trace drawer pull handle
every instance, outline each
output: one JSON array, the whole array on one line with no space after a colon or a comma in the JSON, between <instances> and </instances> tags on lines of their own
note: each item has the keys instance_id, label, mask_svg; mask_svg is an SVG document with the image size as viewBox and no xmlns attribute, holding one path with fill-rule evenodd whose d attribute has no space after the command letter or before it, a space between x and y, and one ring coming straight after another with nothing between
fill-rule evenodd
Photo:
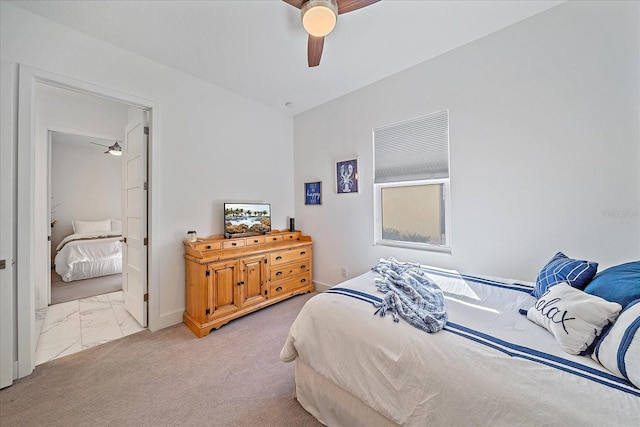
<instances>
[{"instance_id":1,"label":"drawer pull handle","mask_svg":"<svg viewBox=\"0 0 640 427\"><path fill-rule=\"evenodd\" d=\"M306 267L306 265L301 265L300 267L301 269L305 269Z\"/></svg>"},{"instance_id":2,"label":"drawer pull handle","mask_svg":"<svg viewBox=\"0 0 640 427\"><path fill-rule=\"evenodd\" d=\"M283 259L282 258L281 256L278 256L274 259L279 260Z\"/></svg>"},{"instance_id":3,"label":"drawer pull handle","mask_svg":"<svg viewBox=\"0 0 640 427\"><path fill-rule=\"evenodd\" d=\"M278 271L276 274L276 276L279 276L283 274L281 271Z\"/></svg>"},{"instance_id":4,"label":"drawer pull handle","mask_svg":"<svg viewBox=\"0 0 640 427\"><path fill-rule=\"evenodd\" d=\"M207 245L206 248L207 249L211 249L211 245Z\"/></svg>"},{"instance_id":5,"label":"drawer pull handle","mask_svg":"<svg viewBox=\"0 0 640 427\"><path fill-rule=\"evenodd\" d=\"M305 283L306 281L306 279L301 279L300 283Z\"/></svg>"},{"instance_id":6,"label":"drawer pull handle","mask_svg":"<svg viewBox=\"0 0 640 427\"><path fill-rule=\"evenodd\" d=\"M236 246L238 244L236 242L232 242L232 246Z\"/></svg>"},{"instance_id":7,"label":"drawer pull handle","mask_svg":"<svg viewBox=\"0 0 640 427\"><path fill-rule=\"evenodd\" d=\"M276 288L276 291L281 291L283 288L280 286Z\"/></svg>"},{"instance_id":8,"label":"drawer pull handle","mask_svg":"<svg viewBox=\"0 0 640 427\"><path fill-rule=\"evenodd\" d=\"M259 242L259 240L255 240L252 242L257 243Z\"/></svg>"},{"instance_id":9,"label":"drawer pull handle","mask_svg":"<svg viewBox=\"0 0 640 427\"><path fill-rule=\"evenodd\" d=\"M300 255L302 255L306 254L306 251L302 251L301 250Z\"/></svg>"}]
</instances>

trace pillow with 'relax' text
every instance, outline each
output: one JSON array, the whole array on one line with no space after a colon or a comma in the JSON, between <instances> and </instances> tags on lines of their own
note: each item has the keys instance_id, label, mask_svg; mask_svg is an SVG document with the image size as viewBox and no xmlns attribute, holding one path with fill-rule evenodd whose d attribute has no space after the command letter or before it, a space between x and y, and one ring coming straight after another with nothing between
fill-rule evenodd
<instances>
[{"instance_id":1,"label":"pillow with 'relax' text","mask_svg":"<svg viewBox=\"0 0 640 427\"><path fill-rule=\"evenodd\" d=\"M573 288L566 283L561 283L552 287L541 296L533 307L527 311L527 319L545 328L552 333L564 351L571 354L587 354L594 340L601 334L602 329L609 324L614 322L622 308L618 303L609 302L599 297L587 294L580 290Z\"/></svg>"}]
</instances>

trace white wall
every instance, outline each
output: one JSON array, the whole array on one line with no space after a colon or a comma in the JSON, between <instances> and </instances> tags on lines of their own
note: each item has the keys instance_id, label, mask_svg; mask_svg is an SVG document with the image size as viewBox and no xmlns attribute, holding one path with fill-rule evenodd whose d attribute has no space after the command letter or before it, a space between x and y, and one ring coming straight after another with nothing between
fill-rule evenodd
<instances>
[{"instance_id":1,"label":"white wall","mask_svg":"<svg viewBox=\"0 0 640 427\"><path fill-rule=\"evenodd\" d=\"M222 202L226 200L266 201L272 203L273 223L274 228L286 228L286 216L293 216L293 124L290 116L131 53L102 42L2 2L0 6L0 60L21 63L114 91L149 100L157 106L156 117L157 132L152 136L150 166L151 183L150 264L150 328L154 330L181 322L185 304L183 246L186 231L194 229L201 235L222 234Z\"/></svg>"},{"instance_id":2,"label":"white wall","mask_svg":"<svg viewBox=\"0 0 640 427\"><path fill-rule=\"evenodd\" d=\"M392 256L472 273L493 275L533 281L540 268L559 250L570 256L597 261L601 268L640 257L639 8L639 2L568 2L534 17L295 117L295 169L296 225L314 237L314 280L331 286L341 281L340 267L347 266L351 277L373 267L379 257ZM451 254L399 249L373 245L372 128L445 109L450 109L450 149L452 209ZM335 191L335 162L355 157L360 159L360 193L338 196ZM303 182L323 180L323 206L304 206Z\"/></svg>"}]
</instances>

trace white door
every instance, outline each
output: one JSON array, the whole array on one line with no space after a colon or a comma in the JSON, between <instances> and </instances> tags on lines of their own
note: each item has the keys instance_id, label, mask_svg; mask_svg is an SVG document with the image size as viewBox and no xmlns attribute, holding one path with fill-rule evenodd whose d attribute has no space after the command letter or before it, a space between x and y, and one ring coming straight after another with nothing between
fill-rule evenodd
<instances>
[{"instance_id":1,"label":"white door","mask_svg":"<svg viewBox=\"0 0 640 427\"><path fill-rule=\"evenodd\" d=\"M14 147L15 129L13 125L15 116L13 105L14 96L4 96L0 108L0 120L3 124L0 133L0 389L12 385L13 377L14 347L14 294L13 290L14 264L14 220L13 216L14 206L13 190L15 186L13 178L14 169L13 164L15 156ZM3 62L0 66L0 91L6 94L13 93L14 81L14 70L11 64Z\"/></svg>"},{"instance_id":2,"label":"white door","mask_svg":"<svg viewBox=\"0 0 640 427\"><path fill-rule=\"evenodd\" d=\"M124 185L123 198L123 286L125 307L128 311L143 327L147 326L147 313L148 309L147 296L147 169L148 129L145 122L146 111L137 110L133 119L127 125L125 129L125 138L123 142L123 181Z\"/></svg>"}]
</instances>

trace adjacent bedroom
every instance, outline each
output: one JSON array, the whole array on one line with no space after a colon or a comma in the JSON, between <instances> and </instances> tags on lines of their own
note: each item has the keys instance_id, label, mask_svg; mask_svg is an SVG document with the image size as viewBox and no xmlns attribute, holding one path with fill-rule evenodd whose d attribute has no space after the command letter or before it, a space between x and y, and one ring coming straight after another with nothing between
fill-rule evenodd
<instances>
[{"instance_id":1,"label":"adjacent bedroom","mask_svg":"<svg viewBox=\"0 0 640 427\"><path fill-rule=\"evenodd\" d=\"M55 131L51 135L51 266L51 305L116 292L122 290L121 160L119 142Z\"/></svg>"}]
</instances>

